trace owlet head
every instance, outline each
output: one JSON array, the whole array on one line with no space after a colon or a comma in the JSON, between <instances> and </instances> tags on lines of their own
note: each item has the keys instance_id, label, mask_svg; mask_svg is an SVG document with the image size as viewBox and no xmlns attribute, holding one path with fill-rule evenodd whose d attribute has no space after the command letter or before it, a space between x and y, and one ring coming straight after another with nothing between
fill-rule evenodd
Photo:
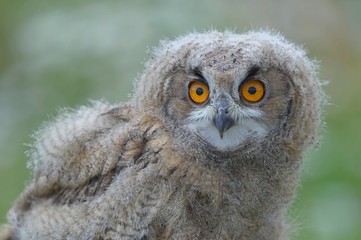
<instances>
[{"instance_id":1,"label":"owlet head","mask_svg":"<svg viewBox=\"0 0 361 240\"><path fill-rule=\"evenodd\" d=\"M221 32L213 31L200 34L196 33L168 42L163 42L160 47L154 53L154 58L146 64L146 70L138 83L135 96L136 105L142 109L147 109L160 116L171 126L171 132L180 139L186 135L198 144L204 144L222 151L233 151L243 146L267 140L278 141L290 141L296 146L301 149L314 141L317 135L317 129L320 124L320 108L323 101L323 93L317 77L314 63L307 58L303 50L288 42L280 35L269 32L251 32L241 35L230 32Z\"/></svg>"}]
</instances>

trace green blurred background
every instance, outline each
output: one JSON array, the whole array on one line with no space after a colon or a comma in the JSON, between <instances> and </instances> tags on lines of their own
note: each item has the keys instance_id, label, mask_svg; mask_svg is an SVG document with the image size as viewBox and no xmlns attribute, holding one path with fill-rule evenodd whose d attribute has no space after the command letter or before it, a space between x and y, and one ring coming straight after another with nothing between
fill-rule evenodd
<instances>
[{"instance_id":1,"label":"green blurred background","mask_svg":"<svg viewBox=\"0 0 361 240\"><path fill-rule=\"evenodd\" d=\"M320 60L320 77L331 82L325 89L331 97L326 119L327 124L322 143L318 149L309 151L306 155L301 186L289 216L296 221L299 227L293 239L361 239L361 43L361 1L356 0L336 1L317 0L291 1L282 0L268 1L221 1L211 0L189 1L174 0L166 1L155 0L133 1L60 1L0 0L0 224L6 222L6 213L30 178L30 170L26 169L27 158L24 153L28 148L25 144L31 143L31 134L44 121L54 116L60 107L75 107L87 103L88 99L104 98L114 103L127 100L132 90L132 82L142 70L147 50L163 38L171 38L196 30L200 31L211 28L232 29L239 31L269 27L281 31L288 39L306 47L310 57Z\"/></svg>"}]
</instances>

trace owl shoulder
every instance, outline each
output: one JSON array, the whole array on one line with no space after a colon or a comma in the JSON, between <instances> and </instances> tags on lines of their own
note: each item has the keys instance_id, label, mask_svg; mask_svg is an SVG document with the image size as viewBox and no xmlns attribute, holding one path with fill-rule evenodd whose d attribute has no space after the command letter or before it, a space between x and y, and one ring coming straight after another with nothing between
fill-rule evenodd
<instances>
[{"instance_id":1,"label":"owl shoulder","mask_svg":"<svg viewBox=\"0 0 361 240\"><path fill-rule=\"evenodd\" d=\"M132 116L131 108L127 103L119 106L113 106L103 101L94 101L88 106L83 106L74 110L62 110L60 114L54 120L44 124L34 135L34 143L31 150L28 152L30 157L29 166L34 169L34 179L42 178L47 182L56 182L60 185L65 186L77 185L102 172L107 172L111 166L107 166L112 158L116 157L114 152L110 151L113 145L108 143L115 139L113 139L115 135L122 135L128 125L129 120Z\"/></svg>"}]
</instances>

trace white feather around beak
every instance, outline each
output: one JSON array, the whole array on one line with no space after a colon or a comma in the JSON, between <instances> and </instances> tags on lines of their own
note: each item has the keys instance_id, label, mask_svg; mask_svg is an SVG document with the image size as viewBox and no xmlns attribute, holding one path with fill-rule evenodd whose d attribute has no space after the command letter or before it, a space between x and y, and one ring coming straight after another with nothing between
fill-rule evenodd
<instances>
[{"instance_id":1,"label":"white feather around beak","mask_svg":"<svg viewBox=\"0 0 361 240\"><path fill-rule=\"evenodd\" d=\"M213 121L216 111L212 106L207 106L207 107L193 111L187 119L186 127L204 140L211 144L213 146L222 151L230 151L235 149L243 143L246 139L253 138L257 139L265 137L269 131L265 124L262 123L262 112L259 110L241 107L236 107L230 108L230 116L235 120L235 124L224 133L222 138Z\"/></svg>"}]
</instances>

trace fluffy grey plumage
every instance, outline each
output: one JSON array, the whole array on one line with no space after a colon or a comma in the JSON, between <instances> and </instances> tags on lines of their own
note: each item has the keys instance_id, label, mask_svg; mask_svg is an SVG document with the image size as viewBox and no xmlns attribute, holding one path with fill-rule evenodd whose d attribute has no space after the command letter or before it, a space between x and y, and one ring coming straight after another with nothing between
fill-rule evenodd
<instances>
[{"instance_id":1,"label":"fluffy grey plumage","mask_svg":"<svg viewBox=\"0 0 361 240\"><path fill-rule=\"evenodd\" d=\"M90 106L63 113L55 121L48 124L36 134L31 160L34 170L34 177L8 214L9 221L3 239L287 239L288 226L285 219L285 213L295 193L303 151L310 145L316 142L321 121L321 112L324 96L315 63L309 60L302 49L290 43L278 34L266 31L250 32L241 35L230 32L211 31L204 33L195 33L170 41L164 41L154 52L136 86L134 96L129 102L115 106L102 102L94 102Z\"/></svg>"}]
</instances>

